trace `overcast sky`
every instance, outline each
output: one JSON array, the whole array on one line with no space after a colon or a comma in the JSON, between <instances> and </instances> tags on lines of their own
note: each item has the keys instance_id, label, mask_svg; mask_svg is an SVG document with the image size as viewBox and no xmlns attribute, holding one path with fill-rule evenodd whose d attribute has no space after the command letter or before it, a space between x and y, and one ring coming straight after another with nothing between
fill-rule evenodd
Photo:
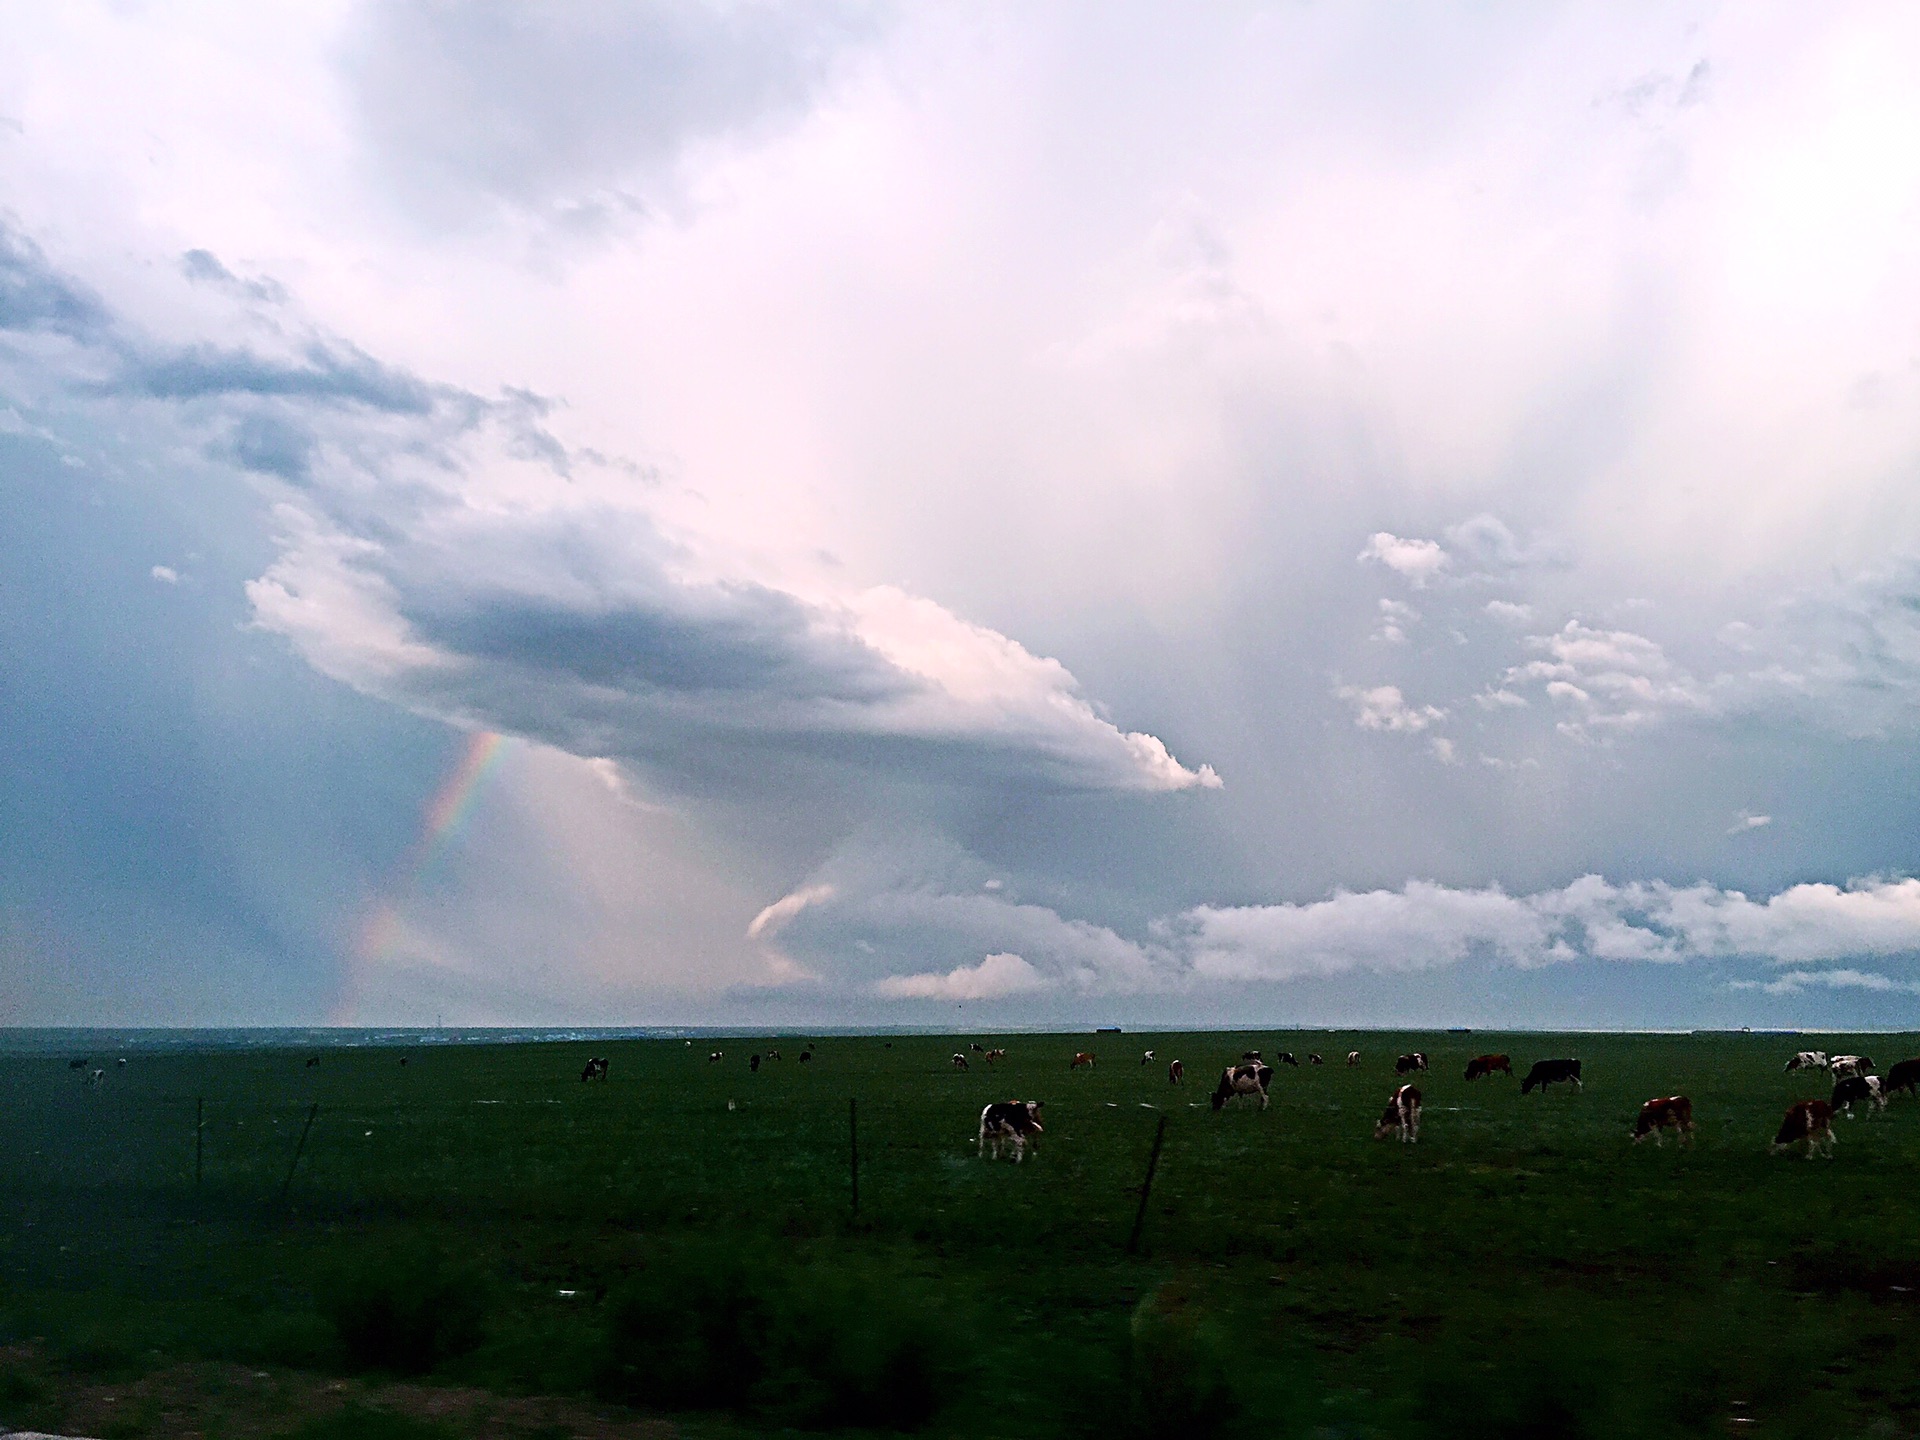
<instances>
[{"instance_id":1,"label":"overcast sky","mask_svg":"<svg viewBox=\"0 0 1920 1440\"><path fill-rule=\"evenodd\" d=\"M1090 1023L1920 1026L1920 551L1920 13L1907 6L581 4L6 5L0 61L0 1021L12 1023Z\"/></svg>"}]
</instances>

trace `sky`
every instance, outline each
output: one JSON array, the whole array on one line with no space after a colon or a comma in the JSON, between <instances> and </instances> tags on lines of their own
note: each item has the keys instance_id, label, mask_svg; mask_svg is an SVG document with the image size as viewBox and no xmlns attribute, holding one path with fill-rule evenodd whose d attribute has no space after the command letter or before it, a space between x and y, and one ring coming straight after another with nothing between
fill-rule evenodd
<instances>
[{"instance_id":1,"label":"sky","mask_svg":"<svg viewBox=\"0 0 1920 1440\"><path fill-rule=\"evenodd\" d=\"M720 3L7 5L0 58L0 1024L1377 1025L1920 1028L1920 16L1910 6Z\"/></svg>"}]
</instances>

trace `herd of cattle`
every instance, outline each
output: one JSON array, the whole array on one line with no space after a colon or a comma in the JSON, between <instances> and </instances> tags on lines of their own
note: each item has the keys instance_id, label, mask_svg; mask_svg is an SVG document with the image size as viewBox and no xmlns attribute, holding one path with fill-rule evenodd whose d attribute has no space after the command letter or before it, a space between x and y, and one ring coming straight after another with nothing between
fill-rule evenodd
<instances>
[{"instance_id":1,"label":"herd of cattle","mask_svg":"<svg viewBox=\"0 0 1920 1440\"><path fill-rule=\"evenodd\" d=\"M1851 1118L1856 1104L1884 1111L1893 1095L1902 1091L1920 1099L1920 1058L1899 1061L1882 1078L1870 1057L1803 1050L1788 1060L1786 1071L1818 1070L1832 1077L1831 1098L1803 1100L1789 1106L1770 1149L1775 1153L1800 1144L1809 1160L1819 1153L1832 1158L1834 1114L1844 1112ZM1008 1101L989 1104L980 1112L979 1154L997 1159L1010 1151L1015 1162L1023 1160L1028 1144L1042 1132L1040 1101ZM1255 1101L1265 1111L1275 1070L1258 1051L1249 1051L1223 1071L1210 1099L1216 1113L1237 1097ZM1693 1103L1685 1094L1651 1098L1640 1107L1630 1139L1636 1144L1651 1136L1659 1146L1669 1130L1685 1145L1694 1139ZM1398 1083L1373 1129L1374 1139L1393 1137L1404 1143L1418 1142L1423 1096L1413 1083ZM1523 1095L1563 1082L1582 1089L1582 1062L1574 1057L1535 1061L1520 1084ZM1505 1054L1484 1054L1468 1061L1463 1079L1470 1082L1497 1074L1513 1075L1511 1057ZM1429 1069L1427 1054L1417 1051L1399 1055L1395 1062L1396 1080ZM1097 1058L1090 1052L1075 1052L1069 1070L1094 1067ZM1168 1063L1168 1083L1182 1084L1185 1066L1177 1058ZM1298 1067L1299 1061L1291 1052L1281 1052L1276 1062ZM1347 1052L1348 1067L1360 1065L1360 1051ZM1157 1062L1153 1050L1142 1053L1142 1066ZM968 1069L964 1054L953 1055L956 1069ZM1324 1064L1322 1055L1308 1054L1309 1065Z\"/></svg>"}]
</instances>

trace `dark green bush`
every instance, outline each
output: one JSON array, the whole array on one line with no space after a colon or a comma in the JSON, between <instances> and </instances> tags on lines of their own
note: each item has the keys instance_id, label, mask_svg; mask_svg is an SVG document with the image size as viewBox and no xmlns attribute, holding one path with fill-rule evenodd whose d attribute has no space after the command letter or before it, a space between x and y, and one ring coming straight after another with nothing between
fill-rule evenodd
<instances>
[{"instance_id":1,"label":"dark green bush","mask_svg":"<svg viewBox=\"0 0 1920 1440\"><path fill-rule=\"evenodd\" d=\"M798 1268L716 1247L686 1246L656 1256L611 1305L597 1389L612 1398L652 1406L741 1410L808 1427L852 1425L902 1430L916 1428L932 1418L950 1396L957 1376L949 1357L965 1342L942 1332L934 1307L912 1290L886 1277L824 1265Z\"/></svg>"},{"instance_id":2,"label":"dark green bush","mask_svg":"<svg viewBox=\"0 0 1920 1440\"><path fill-rule=\"evenodd\" d=\"M1115 1430L1136 1440L1206 1440L1227 1433L1243 1412L1230 1377L1227 1339L1183 1285L1170 1281L1147 1296L1136 1308L1130 1322Z\"/></svg>"},{"instance_id":3,"label":"dark green bush","mask_svg":"<svg viewBox=\"0 0 1920 1440\"><path fill-rule=\"evenodd\" d=\"M374 1251L336 1273L322 1289L321 1310L334 1328L346 1357L357 1367L418 1375L476 1347L482 1339L487 1297L484 1283L473 1270L449 1263L438 1251L400 1246Z\"/></svg>"}]
</instances>

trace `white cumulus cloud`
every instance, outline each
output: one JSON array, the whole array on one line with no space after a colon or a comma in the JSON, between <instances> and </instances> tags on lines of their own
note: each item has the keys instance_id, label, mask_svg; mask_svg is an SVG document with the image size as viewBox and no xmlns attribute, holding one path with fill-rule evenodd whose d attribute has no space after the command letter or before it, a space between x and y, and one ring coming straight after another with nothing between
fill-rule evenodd
<instances>
[{"instance_id":1,"label":"white cumulus cloud","mask_svg":"<svg viewBox=\"0 0 1920 1440\"><path fill-rule=\"evenodd\" d=\"M1003 952L988 955L976 965L957 967L945 973L925 973L889 976L875 986L880 995L894 999L984 1000L1032 992L1046 988L1047 982L1035 968L1017 954Z\"/></svg>"}]
</instances>

